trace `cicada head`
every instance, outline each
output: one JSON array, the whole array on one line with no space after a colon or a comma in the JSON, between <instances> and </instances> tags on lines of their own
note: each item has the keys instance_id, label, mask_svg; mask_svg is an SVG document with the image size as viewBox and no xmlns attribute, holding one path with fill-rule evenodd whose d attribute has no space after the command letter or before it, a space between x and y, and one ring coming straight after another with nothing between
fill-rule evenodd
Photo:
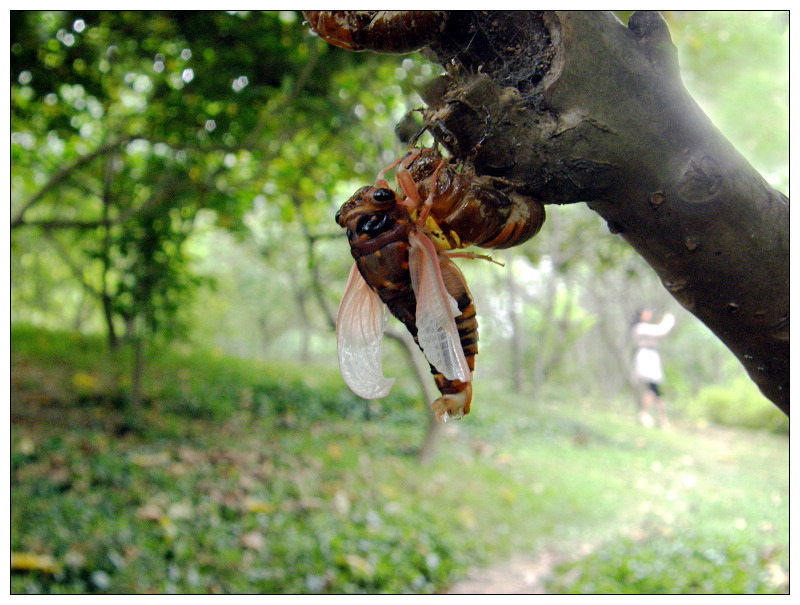
<instances>
[{"instance_id":1,"label":"cicada head","mask_svg":"<svg viewBox=\"0 0 800 605\"><path fill-rule=\"evenodd\" d=\"M335 220L341 227L347 228L349 223L355 215L362 213L379 212L384 212L391 209L398 201L398 196L394 190L387 188L380 188L373 186L364 186L356 191L351 198L346 201L336 213Z\"/></svg>"},{"instance_id":2,"label":"cicada head","mask_svg":"<svg viewBox=\"0 0 800 605\"><path fill-rule=\"evenodd\" d=\"M410 221L407 209L399 203L398 196L392 189L367 186L360 189L346 202L342 206L335 216L336 222L346 230L352 253L355 259L370 254L391 243L406 240L410 226Z\"/></svg>"}]
</instances>

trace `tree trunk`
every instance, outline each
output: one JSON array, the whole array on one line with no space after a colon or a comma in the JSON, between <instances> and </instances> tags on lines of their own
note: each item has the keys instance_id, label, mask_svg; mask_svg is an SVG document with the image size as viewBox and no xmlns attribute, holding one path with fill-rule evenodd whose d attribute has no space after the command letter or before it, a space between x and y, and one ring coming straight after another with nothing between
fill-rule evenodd
<instances>
[{"instance_id":1,"label":"tree trunk","mask_svg":"<svg viewBox=\"0 0 800 605\"><path fill-rule=\"evenodd\" d=\"M429 404L436 399L438 395L434 389L428 363L421 354L413 338L407 330L386 330L385 336L398 342L401 346L407 357L409 364L414 371L421 389L427 413L427 424L423 441L417 453L417 459L422 465L427 465L434 459L441 436L441 424L436 418Z\"/></svg>"},{"instance_id":2,"label":"tree trunk","mask_svg":"<svg viewBox=\"0 0 800 605\"><path fill-rule=\"evenodd\" d=\"M113 300L109 292L108 276L112 265L110 257L111 237L111 230L109 212L112 202L113 165L114 155L110 149L106 154L104 169L104 183L102 199L103 203L102 212L103 235L102 244L102 283L100 295L107 328L107 334L109 349L113 352L118 348L119 343L114 324Z\"/></svg>"},{"instance_id":3,"label":"tree trunk","mask_svg":"<svg viewBox=\"0 0 800 605\"><path fill-rule=\"evenodd\" d=\"M145 358L145 347L144 336L140 334L136 334L132 341L134 349L131 385L130 404L128 409L135 410L140 409L142 397L142 380L144 372Z\"/></svg>"},{"instance_id":4,"label":"tree trunk","mask_svg":"<svg viewBox=\"0 0 800 605\"><path fill-rule=\"evenodd\" d=\"M457 11L436 13L437 27L426 19L417 39L449 70L426 94L425 117L435 137L460 159L474 158L476 171L513 182L519 190L550 204L586 202L652 266L669 292L705 324L732 350L765 395L789 414L789 205L787 197L772 188L711 123L682 85L676 51L663 18L657 12L634 12L626 28L612 13L573 11ZM420 21L418 16L401 22L406 31ZM358 39L360 47L370 48L372 38Z\"/></svg>"}]
</instances>

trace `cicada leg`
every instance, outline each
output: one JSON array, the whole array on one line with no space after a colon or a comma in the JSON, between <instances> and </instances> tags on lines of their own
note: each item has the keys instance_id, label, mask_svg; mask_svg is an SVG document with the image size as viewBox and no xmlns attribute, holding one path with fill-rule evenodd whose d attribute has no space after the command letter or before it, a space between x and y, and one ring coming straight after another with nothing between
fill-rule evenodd
<instances>
[{"instance_id":1,"label":"cicada leg","mask_svg":"<svg viewBox=\"0 0 800 605\"><path fill-rule=\"evenodd\" d=\"M385 174L399 164L400 160L394 162L379 172L376 179L375 183L375 187L380 188L390 188L389 184L385 177Z\"/></svg>"},{"instance_id":2,"label":"cicada leg","mask_svg":"<svg viewBox=\"0 0 800 605\"><path fill-rule=\"evenodd\" d=\"M386 173L387 173L401 163L402 158L398 158L397 160L393 162L388 166L380 171L377 176L375 186L379 188L390 188L389 184L385 177Z\"/></svg>"},{"instance_id":3,"label":"cicada leg","mask_svg":"<svg viewBox=\"0 0 800 605\"><path fill-rule=\"evenodd\" d=\"M408 153L406 156L400 157L378 173L375 185L377 187L390 188L389 184L385 177L387 173L400 164L400 168L398 171L398 179L401 172L403 171L407 173L407 168L403 161L404 159L408 158ZM420 153L420 149L415 149L407 163L411 163Z\"/></svg>"},{"instance_id":4,"label":"cicada leg","mask_svg":"<svg viewBox=\"0 0 800 605\"><path fill-rule=\"evenodd\" d=\"M421 205L422 201L419 195L418 189L407 167L422 153L419 149L416 149L408 154L400 161L400 165L396 177L397 181L405 196L405 198L401 203L407 207L410 214Z\"/></svg>"},{"instance_id":5,"label":"cicada leg","mask_svg":"<svg viewBox=\"0 0 800 605\"><path fill-rule=\"evenodd\" d=\"M426 222L436 194L436 186L439 172L446 162L446 159L443 158L439 163L432 176L429 193L428 197L422 205L417 220L418 226L423 226Z\"/></svg>"},{"instance_id":6,"label":"cicada leg","mask_svg":"<svg viewBox=\"0 0 800 605\"><path fill-rule=\"evenodd\" d=\"M400 167L399 172L401 171L408 172L408 166L414 162L420 155L422 150L418 148L409 147L409 151L404 157L399 160Z\"/></svg>"},{"instance_id":7,"label":"cicada leg","mask_svg":"<svg viewBox=\"0 0 800 605\"><path fill-rule=\"evenodd\" d=\"M491 262L500 266L505 266L503 262L495 261L491 256L472 252L459 252L443 251L439 253L449 258L455 258L478 259L485 260Z\"/></svg>"}]
</instances>

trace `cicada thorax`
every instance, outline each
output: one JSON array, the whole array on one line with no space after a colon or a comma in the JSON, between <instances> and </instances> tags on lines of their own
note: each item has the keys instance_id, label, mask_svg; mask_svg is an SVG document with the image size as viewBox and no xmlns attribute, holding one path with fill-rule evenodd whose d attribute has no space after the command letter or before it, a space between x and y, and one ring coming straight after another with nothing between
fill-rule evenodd
<instances>
[{"instance_id":1,"label":"cicada thorax","mask_svg":"<svg viewBox=\"0 0 800 605\"><path fill-rule=\"evenodd\" d=\"M343 205L336 215L336 222L346 229L352 255L362 276L371 289L376 292L385 304L397 298L406 296L411 290L408 257L408 237L412 224L406 208L400 205L393 190L370 187L362 187Z\"/></svg>"},{"instance_id":2,"label":"cicada thorax","mask_svg":"<svg viewBox=\"0 0 800 605\"><path fill-rule=\"evenodd\" d=\"M544 204L535 199L524 195L510 187L504 186L491 177L477 176L464 166L458 167L446 159L442 165L442 157L435 149L421 149L409 153L402 163L416 185L421 199L431 199L432 203L426 226L443 247L450 249L466 247L472 245L487 248L505 248L521 244L536 234L545 220ZM436 171L435 190L432 197L430 189Z\"/></svg>"}]
</instances>

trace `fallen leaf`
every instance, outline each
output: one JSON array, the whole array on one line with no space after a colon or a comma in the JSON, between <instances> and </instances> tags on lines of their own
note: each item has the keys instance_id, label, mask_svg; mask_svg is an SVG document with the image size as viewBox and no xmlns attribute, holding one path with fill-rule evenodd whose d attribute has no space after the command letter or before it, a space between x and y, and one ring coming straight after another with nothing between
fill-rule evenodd
<instances>
[{"instance_id":1,"label":"fallen leaf","mask_svg":"<svg viewBox=\"0 0 800 605\"><path fill-rule=\"evenodd\" d=\"M350 509L350 497L346 492L342 490L338 490L335 494L333 499L334 507L339 514L345 516L349 513Z\"/></svg>"},{"instance_id":2,"label":"fallen leaf","mask_svg":"<svg viewBox=\"0 0 800 605\"><path fill-rule=\"evenodd\" d=\"M64 562L68 567L75 568L83 568L86 563L86 555L79 550L72 548L66 552L64 556Z\"/></svg>"},{"instance_id":3,"label":"fallen leaf","mask_svg":"<svg viewBox=\"0 0 800 605\"><path fill-rule=\"evenodd\" d=\"M246 491L252 491L259 487L260 482L255 479L252 475L248 474L242 474L239 479L239 486Z\"/></svg>"},{"instance_id":4,"label":"fallen leaf","mask_svg":"<svg viewBox=\"0 0 800 605\"><path fill-rule=\"evenodd\" d=\"M500 489L500 494L502 498L506 503L511 504L515 502L517 498L517 494L511 489L505 486Z\"/></svg>"},{"instance_id":5,"label":"fallen leaf","mask_svg":"<svg viewBox=\"0 0 800 605\"><path fill-rule=\"evenodd\" d=\"M788 585L789 582L789 578L787 574L779 564L773 563L769 563L767 566L767 571L770 584L777 586Z\"/></svg>"},{"instance_id":6,"label":"fallen leaf","mask_svg":"<svg viewBox=\"0 0 800 605\"><path fill-rule=\"evenodd\" d=\"M500 453L495 460L495 466L498 468L502 468L507 466L513 462L513 459L511 455L507 453Z\"/></svg>"},{"instance_id":7,"label":"fallen leaf","mask_svg":"<svg viewBox=\"0 0 800 605\"><path fill-rule=\"evenodd\" d=\"M191 502L185 501L173 503L168 509L167 514L171 519L191 519L194 515L194 511Z\"/></svg>"},{"instance_id":8,"label":"fallen leaf","mask_svg":"<svg viewBox=\"0 0 800 605\"><path fill-rule=\"evenodd\" d=\"M187 447L183 447L178 450L177 454L181 461L189 465L198 465L207 462L208 459L205 453L191 449Z\"/></svg>"},{"instance_id":9,"label":"fallen leaf","mask_svg":"<svg viewBox=\"0 0 800 605\"><path fill-rule=\"evenodd\" d=\"M164 452L151 453L147 454L131 454L130 461L138 466L144 467L148 467L165 465L170 462L171 457L169 452L164 451Z\"/></svg>"},{"instance_id":10,"label":"fallen leaf","mask_svg":"<svg viewBox=\"0 0 800 605\"><path fill-rule=\"evenodd\" d=\"M76 389L86 391L95 391L99 384L99 380L95 375L80 371L79 371L74 374L72 379L73 385Z\"/></svg>"},{"instance_id":11,"label":"fallen leaf","mask_svg":"<svg viewBox=\"0 0 800 605\"><path fill-rule=\"evenodd\" d=\"M149 503L139 507L136 511L136 517L142 519L152 521L157 521L161 519L163 515L163 511L160 506L153 503Z\"/></svg>"},{"instance_id":12,"label":"fallen leaf","mask_svg":"<svg viewBox=\"0 0 800 605\"><path fill-rule=\"evenodd\" d=\"M329 444L327 450L329 455L332 459L337 460L341 459L343 453L343 448L339 444L334 442Z\"/></svg>"},{"instance_id":13,"label":"fallen leaf","mask_svg":"<svg viewBox=\"0 0 800 605\"><path fill-rule=\"evenodd\" d=\"M378 484L378 490L381 495L387 499L392 500L396 499L399 495L399 492L396 486L388 484Z\"/></svg>"},{"instance_id":14,"label":"fallen leaf","mask_svg":"<svg viewBox=\"0 0 800 605\"><path fill-rule=\"evenodd\" d=\"M178 528L171 518L165 515L159 519L159 523L163 530L165 535L170 541L174 539L178 533Z\"/></svg>"},{"instance_id":15,"label":"fallen leaf","mask_svg":"<svg viewBox=\"0 0 800 605\"><path fill-rule=\"evenodd\" d=\"M458 511L457 516L460 522L468 529L473 529L477 526L477 521L475 515L473 511L470 507L466 506L462 506Z\"/></svg>"},{"instance_id":16,"label":"fallen leaf","mask_svg":"<svg viewBox=\"0 0 800 605\"><path fill-rule=\"evenodd\" d=\"M90 577L92 582L98 589L103 590L108 590L111 584L111 579L110 575L106 572L102 570L97 570L92 573Z\"/></svg>"},{"instance_id":17,"label":"fallen leaf","mask_svg":"<svg viewBox=\"0 0 800 605\"><path fill-rule=\"evenodd\" d=\"M173 462L169 467L169 474L174 477L180 477L186 474L188 470L186 465L180 462Z\"/></svg>"},{"instance_id":18,"label":"fallen leaf","mask_svg":"<svg viewBox=\"0 0 800 605\"><path fill-rule=\"evenodd\" d=\"M244 501L244 507L246 511L257 513L271 513L275 511L276 507L272 502L254 497L247 497Z\"/></svg>"},{"instance_id":19,"label":"fallen leaf","mask_svg":"<svg viewBox=\"0 0 800 605\"><path fill-rule=\"evenodd\" d=\"M362 574L368 577L372 577L374 574L374 567L364 558L354 554L346 554L343 558L352 571L360 572Z\"/></svg>"},{"instance_id":20,"label":"fallen leaf","mask_svg":"<svg viewBox=\"0 0 800 605\"><path fill-rule=\"evenodd\" d=\"M251 531L240 536L239 541L241 545L256 551L262 551L265 545L265 540L263 535L257 531Z\"/></svg>"},{"instance_id":21,"label":"fallen leaf","mask_svg":"<svg viewBox=\"0 0 800 605\"><path fill-rule=\"evenodd\" d=\"M25 456L29 456L33 454L35 450L35 445L34 441L30 438L26 436L21 439L17 447L17 451Z\"/></svg>"},{"instance_id":22,"label":"fallen leaf","mask_svg":"<svg viewBox=\"0 0 800 605\"><path fill-rule=\"evenodd\" d=\"M51 555L26 552L12 552L10 557L11 571L40 571L48 573L57 573L62 568Z\"/></svg>"}]
</instances>

